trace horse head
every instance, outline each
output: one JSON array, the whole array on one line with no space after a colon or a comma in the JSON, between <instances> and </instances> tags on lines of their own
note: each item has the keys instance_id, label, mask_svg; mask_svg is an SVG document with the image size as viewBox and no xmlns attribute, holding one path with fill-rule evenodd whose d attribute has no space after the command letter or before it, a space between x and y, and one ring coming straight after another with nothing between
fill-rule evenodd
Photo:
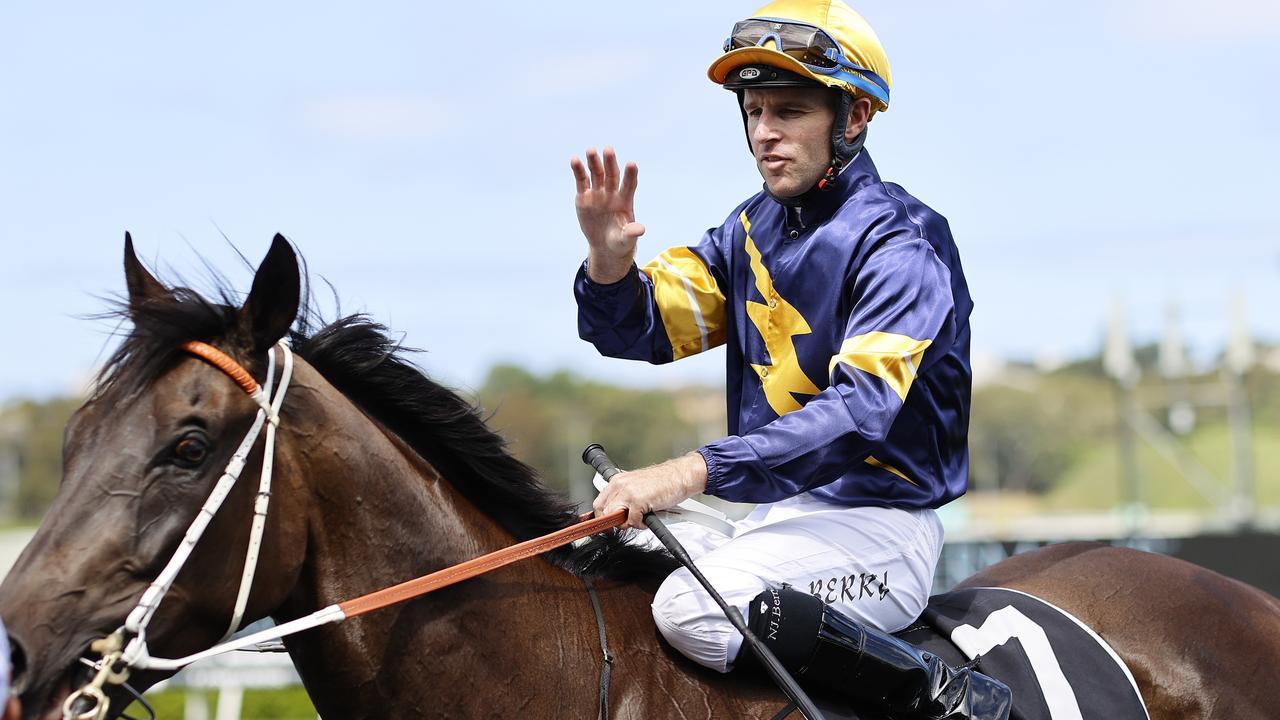
<instances>
[{"instance_id":1,"label":"horse head","mask_svg":"<svg viewBox=\"0 0 1280 720\"><path fill-rule=\"evenodd\" d=\"M60 702L92 673L82 658L94 659L90 643L115 631L168 562L260 410L257 404L223 372L181 350L182 342L198 340L216 345L264 384L267 352L287 333L299 309L301 280L297 259L290 245L279 235L255 275L251 291L242 305L208 303L187 289L166 287L143 267L126 235L124 264L129 296L121 311L134 326L104 370L94 393L75 413L65 430L63 479L57 495L40 528L0 587L0 611L13 641L15 684L29 718L60 717ZM227 632L242 574L263 449L259 441L248 458L244 481L237 482L165 596L147 630L151 653L158 656L182 655L209 647ZM274 549L262 555L245 616L247 621L265 616L281 603L299 576L306 539L300 493L281 492L268 515L264 544ZM290 482L292 457L286 442L276 450L275 474L284 485ZM146 671L132 680L144 688L164 675ZM116 712L128 704L116 687L111 703Z\"/></svg>"},{"instance_id":2,"label":"horse head","mask_svg":"<svg viewBox=\"0 0 1280 720\"><path fill-rule=\"evenodd\" d=\"M509 453L476 406L423 374L383 326L359 314L310 328L298 258L278 235L243 302L207 300L189 289L164 285L141 266L126 236L125 263L128 296L119 313L133 327L106 364L93 393L66 426L62 486L36 534L0 587L0 611L14 643L16 681L28 718L61 718L61 704L88 681L105 637L120 638L132 685L144 690L180 663L148 664L150 658L184 658L219 643L236 616L250 539L267 441L251 432L268 413L241 388L281 381L285 357L294 362L275 437L270 507L242 625L265 616L291 622L318 610L567 526L577 520L573 505L542 485L534 471ZM497 618L515 614L544 625L548 608L589 622L593 614L579 574L604 577L669 570L670 557L626 544L623 534L611 532L420 599L287 637L285 643L316 707L327 717L468 716L480 689L503 683L504 694L553 707L571 695L573 705L591 706L598 690L593 674L571 674L561 691L545 693L543 668L558 663L563 646L594 670L601 653L594 622L560 628L561 642L548 644L535 634L513 636ZM210 344L253 379L219 369L193 342ZM642 588L622 586L629 616L648 614ZM252 448L238 480L227 485L225 471L241 445ZM157 606L148 600L168 579L187 548L192 551ZM127 705L127 690L108 684L111 717ZM197 542L187 542L196 518L212 518ZM217 512L204 510L225 486L229 491ZM288 334L292 353L276 344Z\"/></svg>"}]
</instances>

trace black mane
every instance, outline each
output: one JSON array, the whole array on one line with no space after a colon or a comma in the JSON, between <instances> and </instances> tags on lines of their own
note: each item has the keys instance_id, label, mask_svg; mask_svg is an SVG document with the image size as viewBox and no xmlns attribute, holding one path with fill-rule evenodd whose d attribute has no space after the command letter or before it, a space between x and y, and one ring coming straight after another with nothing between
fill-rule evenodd
<instances>
[{"instance_id":1,"label":"black mane","mask_svg":"<svg viewBox=\"0 0 1280 720\"><path fill-rule=\"evenodd\" d=\"M411 446L472 503L520 540L530 539L576 523L575 506L542 484L535 470L508 453L505 440L488 428L479 409L451 390L435 382L405 356L414 351L392 339L386 327L359 313L325 324L305 301L290 333L291 347L345 396ZM174 288L170 297L150 300L138 306L123 305L111 315L132 322L133 328L108 360L97 380L95 398L140 393L180 357L182 342L199 340L221 345L225 349L238 347L239 315L232 293L220 279L216 303L187 288ZM545 554L552 562L578 575L614 577L656 575L676 567L671 556L626 544L627 532L609 531L580 544ZM248 368L262 362L241 357Z\"/></svg>"}]
</instances>

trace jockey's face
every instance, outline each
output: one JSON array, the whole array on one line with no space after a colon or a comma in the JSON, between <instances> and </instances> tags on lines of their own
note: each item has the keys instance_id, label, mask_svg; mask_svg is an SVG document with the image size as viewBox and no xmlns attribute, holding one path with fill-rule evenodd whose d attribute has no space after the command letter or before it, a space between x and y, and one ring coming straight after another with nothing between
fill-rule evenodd
<instances>
[{"instance_id":1,"label":"jockey's face","mask_svg":"<svg viewBox=\"0 0 1280 720\"><path fill-rule=\"evenodd\" d=\"M747 131L758 169L770 191L779 197L795 197L813 187L825 172L831 160L831 132L835 114L831 92L823 88L785 87L765 89L748 89L744 91L742 106L747 118Z\"/></svg>"}]
</instances>

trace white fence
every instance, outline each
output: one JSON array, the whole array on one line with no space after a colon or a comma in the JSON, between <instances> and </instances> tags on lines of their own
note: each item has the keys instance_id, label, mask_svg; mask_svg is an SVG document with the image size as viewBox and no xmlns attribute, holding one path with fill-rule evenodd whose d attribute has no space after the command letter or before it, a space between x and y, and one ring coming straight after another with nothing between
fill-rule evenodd
<instances>
[{"instance_id":1,"label":"white fence","mask_svg":"<svg viewBox=\"0 0 1280 720\"><path fill-rule=\"evenodd\" d=\"M173 678L156 686L157 690L179 687L186 688L184 720L226 720L240 720L244 690L249 689L278 689L300 684L300 680L287 654L271 653L235 652L213 658L191 665ZM207 693L210 689L217 692L216 715L210 715Z\"/></svg>"}]
</instances>

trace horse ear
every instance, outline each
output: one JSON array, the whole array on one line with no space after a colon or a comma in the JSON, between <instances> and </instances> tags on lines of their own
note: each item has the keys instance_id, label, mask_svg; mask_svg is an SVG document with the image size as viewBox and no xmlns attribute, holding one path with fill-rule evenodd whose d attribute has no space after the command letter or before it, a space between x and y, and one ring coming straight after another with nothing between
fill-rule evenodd
<instances>
[{"instance_id":1,"label":"horse ear","mask_svg":"<svg viewBox=\"0 0 1280 720\"><path fill-rule=\"evenodd\" d=\"M301 280L299 267L296 255L289 243L282 235L276 233L269 251L256 272L250 293L240 311L240 322L252 341L254 353L266 351L285 335L296 318L300 303Z\"/></svg>"},{"instance_id":2,"label":"horse ear","mask_svg":"<svg viewBox=\"0 0 1280 720\"><path fill-rule=\"evenodd\" d=\"M135 311L147 303L155 300L172 297L170 291L153 276L140 262L135 251L130 233L126 231L125 238L124 266L129 302L130 311Z\"/></svg>"}]
</instances>

